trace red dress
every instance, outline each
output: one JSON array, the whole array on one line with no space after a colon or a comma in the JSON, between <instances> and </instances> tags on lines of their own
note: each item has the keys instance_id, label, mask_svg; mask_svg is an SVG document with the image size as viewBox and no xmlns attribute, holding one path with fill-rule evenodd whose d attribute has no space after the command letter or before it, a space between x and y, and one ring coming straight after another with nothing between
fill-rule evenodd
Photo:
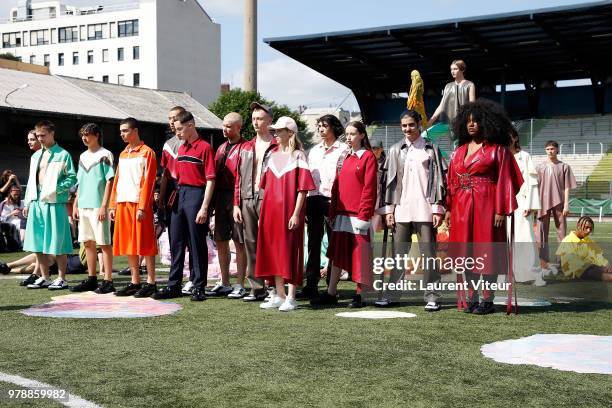
<instances>
[{"instance_id":1,"label":"red dress","mask_svg":"<svg viewBox=\"0 0 612 408\"><path fill-rule=\"evenodd\" d=\"M371 218L374 214L377 192L377 159L371 151L363 149L348 155L344 160L333 185L330 207L330 215L334 222L332 236L330 240L327 255L333 265L348 271L351 275L351 280L366 287L371 287L372 276Z\"/></svg>"},{"instance_id":2,"label":"red dress","mask_svg":"<svg viewBox=\"0 0 612 408\"><path fill-rule=\"evenodd\" d=\"M485 143L465 161L469 144L464 144L456 149L452 156L447 175L448 182L447 207L451 209L450 244L449 252L455 257L483 257L482 268L474 267L473 272L479 274L506 274L507 267L506 226L494 227L494 218L496 214L510 216L517 207L516 196L523 182L520 170L512 154L506 146ZM453 245L452 243L476 243L473 245Z\"/></svg>"},{"instance_id":3,"label":"red dress","mask_svg":"<svg viewBox=\"0 0 612 408\"><path fill-rule=\"evenodd\" d=\"M281 276L286 283L301 285L303 281L303 264L305 200L299 216L299 227L293 230L288 229L289 220L294 213L298 192L314 190L315 186L307 162L305 154L299 150L290 154L277 151L272 153L269 159L267 168L261 178L260 185L264 192L259 223L256 259L255 277L269 280L273 280L275 276Z\"/></svg>"}]
</instances>

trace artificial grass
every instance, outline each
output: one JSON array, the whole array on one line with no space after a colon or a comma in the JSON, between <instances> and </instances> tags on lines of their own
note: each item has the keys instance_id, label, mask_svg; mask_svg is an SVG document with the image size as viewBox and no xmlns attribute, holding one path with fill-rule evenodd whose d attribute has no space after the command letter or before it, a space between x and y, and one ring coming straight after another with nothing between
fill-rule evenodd
<instances>
[{"instance_id":1,"label":"artificial grass","mask_svg":"<svg viewBox=\"0 0 612 408\"><path fill-rule=\"evenodd\" d=\"M525 365L502 364L483 357L479 348L486 343L544 333L612 335L610 302L559 304L548 308L521 308L521 314L507 316L498 309L498 313L486 316L474 316L457 312L451 296L440 313L423 312L421 302L393 309L417 314L417 318L381 320L344 319L335 316L343 307L312 311L305 301L296 312L260 311L259 304L227 299L210 299L199 304L186 298L176 299L185 308L173 315L138 319L56 319L24 316L19 310L50 301L50 297L69 293L25 289L17 286L16 280L2 279L0 283L0 326L3 330L0 345L0 372L14 374L48 383L106 407L274 407L281 406L310 407L454 407L542 407L609 406L612 399L609 375L581 374ZM57 407L48 401L30 401L26 404L5 405L6 399L0 398L0 406ZM344 306L352 293L354 284L342 283L340 287ZM4 397L8 389L20 388L0 382L0 392ZM77 283L85 275L68 275L70 283ZM123 267L125 260L116 259L115 268ZM596 233L609 234L597 224ZM119 277L117 282L126 282L128 277ZM531 287L519 285L528 294Z\"/></svg>"}]
</instances>

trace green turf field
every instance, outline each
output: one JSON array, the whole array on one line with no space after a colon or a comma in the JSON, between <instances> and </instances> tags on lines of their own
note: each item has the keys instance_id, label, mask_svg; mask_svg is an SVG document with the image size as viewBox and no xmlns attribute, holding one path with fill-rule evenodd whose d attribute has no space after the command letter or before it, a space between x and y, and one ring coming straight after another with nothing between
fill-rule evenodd
<instances>
[{"instance_id":1,"label":"green turf field","mask_svg":"<svg viewBox=\"0 0 612 408\"><path fill-rule=\"evenodd\" d=\"M577 407L607 407L612 399L611 376L566 372L526 365L506 365L481 357L480 346L486 343L543 333L563 333L612 335L612 311L610 303L555 305L546 309L523 309L518 316L501 313L479 317L456 312L451 297L441 312L430 314L423 311L421 302L394 309L417 314L414 319L367 320L338 318L334 314L346 308L312 310L305 304L295 312L262 311L256 304L226 299L211 299L195 305L186 298L175 300L185 307L175 315L142 319L57 319L29 317L19 313L21 309L48 302L53 294L45 290L33 291L18 287L15 279L0 279L0 372L17 375L51 384L105 407L337 407ZM56 407L58 403L32 402L12 404L5 397L9 389L22 388L0 382L0 406ZM612 227L597 224L595 239L612 241ZM348 302L354 286L346 282L341 286L344 303ZM82 275L69 275L71 283L83 279ZM2 254L1 260L16 258ZM125 264L118 259L118 268Z\"/></svg>"}]
</instances>

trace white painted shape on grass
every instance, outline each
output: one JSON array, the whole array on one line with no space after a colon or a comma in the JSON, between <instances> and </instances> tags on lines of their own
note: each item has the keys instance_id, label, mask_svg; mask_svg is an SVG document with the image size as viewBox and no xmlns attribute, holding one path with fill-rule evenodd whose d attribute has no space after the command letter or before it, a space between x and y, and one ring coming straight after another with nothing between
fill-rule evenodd
<instances>
[{"instance_id":1,"label":"white painted shape on grass","mask_svg":"<svg viewBox=\"0 0 612 408\"><path fill-rule=\"evenodd\" d=\"M519 307L547 307L552 306L550 302L544 299L533 299L517 297ZM494 304L499 305L507 305L507 298L503 297L494 297ZM514 297L512 301L514 305Z\"/></svg>"},{"instance_id":2,"label":"white painted shape on grass","mask_svg":"<svg viewBox=\"0 0 612 408\"><path fill-rule=\"evenodd\" d=\"M401 312L397 311L358 311L356 312L345 312L337 313L336 316L341 317L355 318L374 319L379 319L402 318L412 318L417 316L412 313Z\"/></svg>"},{"instance_id":3,"label":"white painted shape on grass","mask_svg":"<svg viewBox=\"0 0 612 408\"><path fill-rule=\"evenodd\" d=\"M12 375L0 372L0 382L11 383L26 388L36 388L59 389L61 388L48 384L16 375ZM101 408L101 406L68 392L68 400L66 401L59 399L52 399L55 401L67 407L74 408Z\"/></svg>"},{"instance_id":4,"label":"white painted shape on grass","mask_svg":"<svg viewBox=\"0 0 612 408\"><path fill-rule=\"evenodd\" d=\"M532 336L511 340L500 341L483 345L480 350L484 356L498 362L510 364L524 364L560 370L581 373L612 374L612 336L605 336L573 334L537 334Z\"/></svg>"}]
</instances>

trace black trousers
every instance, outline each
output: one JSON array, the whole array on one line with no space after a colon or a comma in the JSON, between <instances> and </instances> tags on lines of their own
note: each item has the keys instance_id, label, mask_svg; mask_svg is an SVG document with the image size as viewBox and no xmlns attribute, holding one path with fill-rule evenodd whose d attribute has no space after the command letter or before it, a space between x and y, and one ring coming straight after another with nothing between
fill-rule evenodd
<instances>
[{"instance_id":1,"label":"black trousers","mask_svg":"<svg viewBox=\"0 0 612 408\"><path fill-rule=\"evenodd\" d=\"M205 189L182 185L177 189L177 202L172 210L172 220L170 226L171 265L168 283L168 287L179 289L182 282L185 257L185 248L188 246L192 263L190 267L193 277L192 281L195 287L203 289L207 282L208 260L208 251L206 239L208 228L208 221L203 224L196 224L195 220L203 202Z\"/></svg>"},{"instance_id":2,"label":"black trousers","mask_svg":"<svg viewBox=\"0 0 612 408\"><path fill-rule=\"evenodd\" d=\"M328 241L331 237L331 228L329 219L330 199L324 196L319 195L306 198L306 215L308 242L308 255L305 274L306 278L306 286L310 288L316 289L320 279L321 247L324 232L327 233Z\"/></svg>"}]
</instances>

